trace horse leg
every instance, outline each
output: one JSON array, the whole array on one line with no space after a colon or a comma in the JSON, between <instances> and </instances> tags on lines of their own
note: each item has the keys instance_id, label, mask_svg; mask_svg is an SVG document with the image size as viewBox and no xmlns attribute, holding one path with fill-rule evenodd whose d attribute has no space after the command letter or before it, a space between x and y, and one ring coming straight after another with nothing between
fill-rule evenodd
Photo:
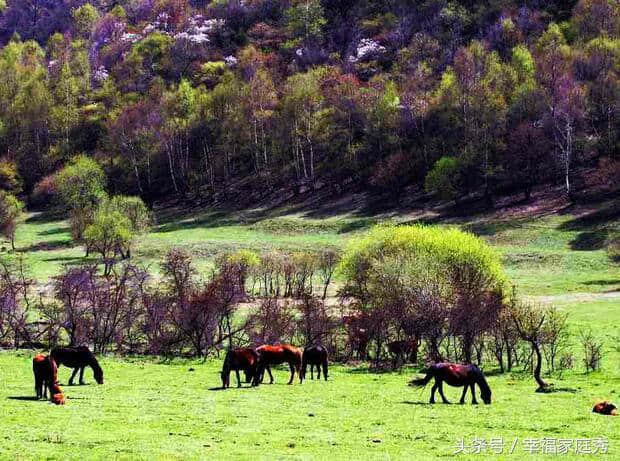
<instances>
[{"instance_id":1,"label":"horse leg","mask_svg":"<svg viewBox=\"0 0 620 461\"><path fill-rule=\"evenodd\" d=\"M80 370L80 374L79 383L80 385L84 385L85 384L83 378L84 371L85 367L81 367Z\"/></svg>"},{"instance_id":2,"label":"horse leg","mask_svg":"<svg viewBox=\"0 0 620 461\"><path fill-rule=\"evenodd\" d=\"M328 375L328 364L326 359L323 363L323 376L325 381L327 381Z\"/></svg>"},{"instance_id":3,"label":"horse leg","mask_svg":"<svg viewBox=\"0 0 620 461\"><path fill-rule=\"evenodd\" d=\"M237 370L239 369L235 370L238 386L237 386L238 388L241 387L241 382L239 370Z\"/></svg>"},{"instance_id":4,"label":"horse leg","mask_svg":"<svg viewBox=\"0 0 620 461\"><path fill-rule=\"evenodd\" d=\"M462 395L459 402L460 404L464 404L465 403L465 399L467 391L469 387L468 385L464 385Z\"/></svg>"},{"instance_id":5,"label":"horse leg","mask_svg":"<svg viewBox=\"0 0 620 461\"><path fill-rule=\"evenodd\" d=\"M274 381L272 373L269 366L267 366L266 369L269 375L270 379L270 384L273 384Z\"/></svg>"},{"instance_id":6,"label":"horse leg","mask_svg":"<svg viewBox=\"0 0 620 461\"><path fill-rule=\"evenodd\" d=\"M73 385L73 381L79 370L79 368L74 368L71 376L69 380L68 385L71 386Z\"/></svg>"},{"instance_id":7,"label":"horse leg","mask_svg":"<svg viewBox=\"0 0 620 461\"><path fill-rule=\"evenodd\" d=\"M473 382L471 385L472 403L472 404L476 404L478 403L476 399L475 389L475 385Z\"/></svg>"},{"instance_id":8,"label":"horse leg","mask_svg":"<svg viewBox=\"0 0 620 461\"><path fill-rule=\"evenodd\" d=\"M438 384L437 380L435 380L435 382L431 390L431 395L429 403L434 404L435 402L435 391L437 390Z\"/></svg>"},{"instance_id":9,"label":"horse leg","mask_svg":"<svg viewBox=\"0 0 620 461\"><path fill-rule=\"evenodd\" d=\"M441 381L439 381L438 389L443 402L443 403L448 404L450 403L446 398L443 392L443 382Z\"/></svg>"},{"instance_id":10,"label":"horse leg","mask_svg":"<svg viewBox=\"0 0 620 461\"><path fill-rule=\"evenodd\" d=\"M294 377L295 371L295 367L293 363L291 362L290 361L289 365L291 373L291 375L288 383L289 385L292 384Z\"/></svg>"},{"instance_id":11,"label":"horse leg","mask_svg":"<svg viewBox=\"0 0 620 461\"><path fill-rule=\"evenodd\" d=\"M313 374L314 370L314 364L310 364L311 378L312 381L314 378Z\"/></svg>"}]
</instances>

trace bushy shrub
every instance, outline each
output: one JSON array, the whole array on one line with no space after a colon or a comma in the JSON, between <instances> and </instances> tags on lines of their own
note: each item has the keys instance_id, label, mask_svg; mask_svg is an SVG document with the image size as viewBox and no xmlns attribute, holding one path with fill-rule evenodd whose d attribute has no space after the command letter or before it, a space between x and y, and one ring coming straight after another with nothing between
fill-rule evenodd
<instances>
[{"instance_id":1,"label":"bushy shrub","mask_svg":"<svg viewBox=\"0 0 620 461\"><path fill-rule=\"evenodd\" d=\"M10 241L12 249L15 250L15 234L17 227L22 220L23 214L24 204L13 195L2 191L0 191L0 234Z\"/></svg>"},{"instance_id":2,"label":"bushy shrub","mask_svg":"<svg viewBox=\"0 0 620 461\"><path fill-rule=\"evenodd\" d=\"M379 226L365 236L350 243L341 261L339 269L346 281L340 295L351 300L358 310L369 312L382 311L390 314L374 315L383 325L374 339L380 354L384 332L390 328L413 329L412 325L418 325L416 334L429 335L433 358L437 360L439 343L442 339L442 331L460 338L462 345L462 359L470 362L474 341L481 333L491 329L504 304L504 293L506 282L499 256L491 247L473 235L456 229L431 226ZM425 331L419 331L419 326L425 324ZM429 323L429 318L437 321Z\"/></svg>"}]
</instances>

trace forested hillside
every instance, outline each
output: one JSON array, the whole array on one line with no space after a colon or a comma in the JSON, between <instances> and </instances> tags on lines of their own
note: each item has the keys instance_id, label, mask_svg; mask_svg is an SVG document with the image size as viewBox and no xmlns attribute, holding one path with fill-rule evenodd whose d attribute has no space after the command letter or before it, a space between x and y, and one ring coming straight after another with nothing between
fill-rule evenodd
<instances>
[{"instance_id":1,"label":"forested hillside","mask_svg":"<svg viewBox=\"0 0 620 461\"><path fill-rule=\"evenodd\" d=\"M618 119L620 48L620 7L617 0L541 1L360 0L0 0L0 187L37 205L45 205L54 192L53 174L79 153L95 159L105 172L108 193L141 196L146 202L173 197L198 199L204 203L230 200L252 202L278 190L291 194L324 187L336 196L351 186L398 197L411 186L454 201L474 191L484 195L490 205L499 194L521 192L527 196L534 185L548 183L562 184L567 195L601 186L613 189L620 174Z\"/></svg>"}]
</instances>

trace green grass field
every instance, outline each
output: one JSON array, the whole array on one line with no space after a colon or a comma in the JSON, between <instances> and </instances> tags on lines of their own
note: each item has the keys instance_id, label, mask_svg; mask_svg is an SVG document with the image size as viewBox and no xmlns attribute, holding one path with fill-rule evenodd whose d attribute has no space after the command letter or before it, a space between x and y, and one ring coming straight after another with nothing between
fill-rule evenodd
<instances>
[{"instance_id":1,"label":"green grass field","mask_svg":"<svg viewBox=\"0 0 620 461\"><path fill-rule=\"evenodd\" d=\"M91 373L87 371L87 386L64 387L69 399L66 406L58 407L43 401L28 400L33 394L29 354L1 353L2 385L0 394L3 410L0 419L3 435L0 439L0 458L5 459L277 459L433 459L451 455L462 437L468 444L475 438L503 438L507 445L503 456L507 457L509 447L517 437L518 443L513 455L516 460L526 457L522 441L528 438L609 438L608 460L620 458L620 418L605 417L589 412L595 401L603 397L618 399L619 372L613 368L609 359L605 370L587 376L577 373L553 380L556 387L566 390L550 394L537 394L532 379L522 375L491 376L489 381L494 393L494 402L489 406L428 404L430 385L423 392L405 385L413 372L370 374L363 368L333 366L328 382L308 381L287 386L288 370L274 371L276 384L250 388L218 390L220 362L216 361L163 364L151 361L107 358L103 360L106 383L102 386L95 385ZM455 403L460 396L460 390L451 387L445 394ZM60 368L61 383L65 383L70 373L67 368ZM567 459L584 457L572 454ZM481 455L468 455L472 460Z\"/></svg>"},{"instance_id":2,"label":"green grass field","mask_svg":"<svg viewBox=\"0 0 620 461\"><path fill-rule=\"evenodd\" d=\"M597 400L610 399L620 404L620 292L620 270L610 262L603 247L606 236L619 230L618 219L563 214L536 218L460 224L484 238L502 253L507 273L522 295L537 302L552 303L569 315L577 368L562 375L548 378L559 392L535 394L535 383L528 373L494 375L488 378L494 393L492 406L428 405L430 386L422 393L405 385L417 370L407 369L392 373L369 373L366 366L333 366L329 382L307 382L286 387L287 371L276 371L276 384L244 389L212 390L219 385L220 360L163 362L149 358L103 358L107 384L97 387L88 371L89 386L66 387L68 405L61 407L30 399L34 394L30 352L0 352L0 428L0 459L434 459L453 455L459 440L502 438L506 445L503 455L485 454L498 459L525 459L524 438L609 438L609 452L605 459L620 459L620 418L603 417L589 412ZM257 221L234 215L204 214L187 218L161 219L151 232L137 240L132 258L156 271L159 258L173 245L191 250L201 271L209 268L216 253L241 247L257 250L342 248L348 240L377 221L369 218L337 217L322 220L293 216L273 216ZM65 265L83 262L84 250L72 244L66 222L43 214L31 214L18 231L17 246L31 270L31 274L42 286ZM577 333L588 327L606 341L602 371L585 375ZM460 390L448 389L448 398L458 402ZM70 370L61 368L61 383L66 384ZM584 459L584 455L568 454L562 459ZM518 442L512 455L507 453L516 438ZM480 459L481 455L470 454L462 459Z\"/></svg>"}]
</instances>

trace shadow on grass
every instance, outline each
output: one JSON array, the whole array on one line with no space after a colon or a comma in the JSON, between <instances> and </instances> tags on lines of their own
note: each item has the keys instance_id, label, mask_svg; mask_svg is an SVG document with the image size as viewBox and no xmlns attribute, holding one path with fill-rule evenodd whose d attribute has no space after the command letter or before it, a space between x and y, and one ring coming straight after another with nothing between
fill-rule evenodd
<instances>
[{"instance_id":1,"label":"shadow on grass","mask_svg":"<svg viewBox=\"0 0 620 461\"><path fill-rule=\"evenodd\" d=\"M29 246L17 249L18 252L47 251L51 251L61 249L66 249L71 248L75 245L71 241L67 240L53 240L55 241L41 242Z\"/></svg>"},{"instance_id":2,"label":"shadow on grass","mask_svg":"<svg viewBox=\"0 0 620 461\"><path fill-rule=\"evenodd\" d=\"M38 401L40 400L44 402L46 402L48 401L44 399L40 399L35 396L10 396L6 398L10 400L29 401Z\"/></svg>"},{"instance_id":3,"label":"shadow on grass","mask_svg":"<svg viewBox=\"0 0 620 461\"><path fill-rule=\"evenodd\" d=\"M403 404L410 405L424 406L431 405L431 404L427 402L405 400L399 403Z\"/></svg>"},{"instance_id":4,"label":"shadow on grass","mask_svg":"<svg viewBox=\"0 0 620 461\"><path fill-rule=\"evenodd\" d=\"M609 286L613 285L620 284L620 279L612 279L608 280L592 280L584 282L583 283L584 285L591 286Z\"/></svg>"},{"instance_id":5,"label":"shadow on grass","mask_svg":"<svg viewBox=\"0 0 620 461\"><path fill-rule=\"evenodd\" d=\"M34 213L25 220L25 223L49 223L61 220L65 218L62 212L47 211L45 212L38 212Z\"/></svg>"},{"instance_id":6,"label":"shadow on grass","mask_svg":"<svg viewBox=\"0 0 620 461\"><path fill-rule=\"evenodd\" d=\"M577 231L581 232L569 243L571 249L578 251L586 251L599 250L605 247L607 238L620 218L620 204L612 203L602 208L595 210L577 217L570 219L558 226L558 230L567 231Z\"/></svg>"},{"instance_id":7,"label":"shadow on grass","mask_svg":"<svg viewBox=\"0 0 620 461\"><path fill-rule=\"evenodd\" d=\"M232 386L228 388L224 388L220 386L216 387L212 387L207 389L210 391L215 391L215 392L219 391L232 390L230 391L239 390L248 390L260 387L261 386L255 386L257 387L251 386L241 386L243 387Z\"/></svg>"}]
</instances>

